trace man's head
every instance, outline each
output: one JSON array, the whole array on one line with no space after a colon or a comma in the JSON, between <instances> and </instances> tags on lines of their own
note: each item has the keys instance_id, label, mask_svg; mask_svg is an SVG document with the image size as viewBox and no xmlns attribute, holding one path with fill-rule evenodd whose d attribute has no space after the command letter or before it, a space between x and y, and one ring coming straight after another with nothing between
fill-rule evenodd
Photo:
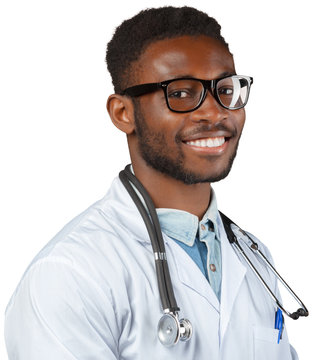
<instances>
[{"instance_id":1,"label":"man's head","mask_svg":"<svg viewBox=\"0 0 316 360\"><path fill-rule=\"evenodd\" d=\"M225 177L229 171L236 153L245 118L244 109L231 110L230 105L222 106L218 94L217 89L212 88L205 92L205 97L196 110L185 112L173 112L168 103L168 95L160 88L136 97L126 95L123 90L134 85L153 83L159 83L178 78L191 78L207 80L215 80L218 84L218 79L236 74L233 59L227 44L220 34L220 27L214 19L203 13L189 7L179 8L168 7L147 10L124 22L117 30L108 46L107 59L109 69L111 73L116 94L110 96L108 102L108 110L114 124L121 130L127 134L130 152L133 165L146 170L151 169L186 184L217 181ZM182 90L173 93L178 100L189 95ZM225 84L225 92L231 89ZM231 81L239 83L235 78Z\"/></svg>"},{"instance_id":2,"label":"man's head","mask_svg":"<svg viewBox=\"0 0 316 360\"><path fill-rule=\"evenodd\" d=\"M106 58L107 66L112 78L114 89L116 93L121 93L122 90L132 85L135 79L135 73L137 69L136 63L148 45L159 40L169 39L186 35L193 36L204 35L216 39L228 48L228 44L225 41L220 32L221 28L215 19L210 17L205 13L190 7L169 7L153 8L144 10L132 18L125 21L117 27L112 39L108 44Z\"/></svg>"}]
</instances>

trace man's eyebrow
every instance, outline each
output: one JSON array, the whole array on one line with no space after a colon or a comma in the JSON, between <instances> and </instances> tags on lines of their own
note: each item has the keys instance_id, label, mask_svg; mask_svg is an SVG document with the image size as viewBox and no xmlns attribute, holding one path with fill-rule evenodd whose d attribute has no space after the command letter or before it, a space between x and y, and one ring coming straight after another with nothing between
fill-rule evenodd
<instances>
[{"instance_id":1,"label":"man's eyebrow","mask_svg":"<svg viewBox=\"0 0 316 360\"><path fill-rule=\"evenodd\" d=\"M226 71L222 73L217 76L217 78L220 78L228 76L236 75L236 72L234 71Z\"/></svg>"},{"instance_id":2,"label":"man's eyebrow","mask_svg":"<svg viewBox=\"0 0 316 360\"><path fill-rule=\"evenodd\" d=\"M179 74L181 75L177 74L179 75L169 76L168 79L174 79L189 78L193 78L195 77L191 74Z\"/></svg>"},{"instance_id":3,"label":"man's eyebrow","mask_svg":"<svg viewBox=\"0 0 316 360\"><path fill-rule=\"evenodd\" d=\"M196 78L191 74L180 74L168 77L168 79L172 79L189 78ZM236 72L234 71L226 71L219 74L219 75L214 78L215 79L222 78L228 76L236 75Z\"/></svg>"}]
</instances>

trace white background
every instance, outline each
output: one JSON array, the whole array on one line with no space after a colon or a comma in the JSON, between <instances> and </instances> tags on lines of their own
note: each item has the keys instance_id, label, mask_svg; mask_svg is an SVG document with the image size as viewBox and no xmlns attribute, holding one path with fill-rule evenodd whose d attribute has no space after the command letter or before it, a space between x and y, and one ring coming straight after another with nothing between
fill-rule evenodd
<instances>
[{"instance_id":1,"label":"white background","mask_svg":"<svg viewBox=\"0 0 316 360\"><path fill-rule=\"evenodd\" d=\"M190 2L176 1L168 2L135 0L126 5L121 2L113 2L109 8L105 0L27 0L1 1L0 16L0 117L1 195L0 282L1 286L0 315L0 359L7 359L4 347L2 326L5 307L25 269L34 256L66 222L104 195L113 178L129 160L125 137L111 123L106 111L106 98L113 91L104 60L106 44L110 39L115 27L145 7L191 4L213 16L221 23L224 35L235 57L237 73L255 77L247 113L247 120L238 155L230 176L222 182L215 185L219 207L244 228L255 234L269 246L279 270L310 309L310 317L295 321L286 319L291 342L297 350L301 360L314 359L315 317L316 298L315 293L315 208L316 200L315 143L316 121L315 116L316 80L315 29L313 1L295 1L211 0Z\"/></svg>"}]
</instances>

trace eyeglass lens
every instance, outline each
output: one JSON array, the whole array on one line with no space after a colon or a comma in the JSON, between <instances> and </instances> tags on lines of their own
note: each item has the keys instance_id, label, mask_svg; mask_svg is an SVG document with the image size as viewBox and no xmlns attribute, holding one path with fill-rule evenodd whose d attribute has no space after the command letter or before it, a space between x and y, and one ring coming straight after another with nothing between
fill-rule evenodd
<instances>
[{"instance_id":1,"label":"eyeglass lens","mask_svg":"<svg viewBox=\"0 0 316 360\"><path fill-rule=\"evenodd\" d=\"M177 111L188 111L193 109L200 104L204 94L204 87L200 80L190 79L185 80L181 79L179 80L175 80L170 83L167 88L167 95L170 108ZM249 86L247 79L237 76L233 76L219 80L216 85L215 91L219 101L224 107L231 109L236 109L244 106L248 98Z\"/></svg>"}]
</instances>

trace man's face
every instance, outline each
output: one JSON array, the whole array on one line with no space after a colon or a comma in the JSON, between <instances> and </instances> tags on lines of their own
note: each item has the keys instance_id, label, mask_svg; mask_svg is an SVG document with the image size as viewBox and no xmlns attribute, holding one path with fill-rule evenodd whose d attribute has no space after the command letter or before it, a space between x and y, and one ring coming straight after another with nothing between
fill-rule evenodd
<instances>
[{"instance_id":1,"label":"man's face","mask_svg":"<svg viewBox=\"0 0 316 360\"><path fill-rule=\"evenodd\" d=\"M209 92L203 104L196 111L185 113L176 113L169 110L166 104L163 91L159 90L155 92L144 95L134 101L135 107L135 122L136 150L150 167L173 178L188 184L218 181L226 177L230 170L237 151L238 143L244 125L245 117L244 109L234 110L228 110L219 105ZM138 62L137 78L138 84L156 82L182 77L191 77L203 79L214 79L235 73L233 58L227 49L216 40L205 36L193 37L183 36L177 38L158 41L148 47Z\"/></svg>"}]
</instances>

